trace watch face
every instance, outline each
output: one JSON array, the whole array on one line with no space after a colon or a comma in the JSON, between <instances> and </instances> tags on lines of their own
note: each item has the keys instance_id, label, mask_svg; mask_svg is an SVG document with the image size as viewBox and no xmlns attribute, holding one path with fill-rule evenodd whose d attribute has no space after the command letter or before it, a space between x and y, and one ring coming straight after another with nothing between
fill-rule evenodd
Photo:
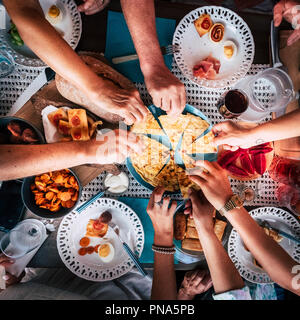
<instances>
[{"instance_id":1,"label":"watch face","mask_svg":"<svg viewBox=\"0 0 300 320\"><path fill-rule=\"evenodd\" d=\"M239 208L243 206L243 202L238 195L233 195L231 199L233 201L237 208Z\"/></svg>"}]
</instances>

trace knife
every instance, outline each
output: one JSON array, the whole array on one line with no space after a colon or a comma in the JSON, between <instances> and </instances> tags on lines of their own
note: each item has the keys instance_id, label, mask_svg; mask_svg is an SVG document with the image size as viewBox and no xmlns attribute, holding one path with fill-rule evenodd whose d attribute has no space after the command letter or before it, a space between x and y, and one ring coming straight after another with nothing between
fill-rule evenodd
<instances>
[{"instance_id":1,"label":"knife","mask_svg":"<svg viewBox=\"0 0 300 320\"><path fill-rule=\"evenodd\" d=\"M11 116L15 114L36 92L48 82L54 78L55 74L55 72L50 68L48 67L39 74L25 90L19 97L13 105L8 115Z\"/></svg>"}]
</instances>

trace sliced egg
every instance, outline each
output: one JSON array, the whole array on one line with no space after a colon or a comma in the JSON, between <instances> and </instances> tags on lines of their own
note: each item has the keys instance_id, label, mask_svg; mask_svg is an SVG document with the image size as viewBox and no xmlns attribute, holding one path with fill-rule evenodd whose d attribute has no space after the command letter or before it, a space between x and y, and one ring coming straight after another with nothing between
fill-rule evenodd
<instances>
[{"instance_id":1,"label":"sliced egg","mask_svg":"<svg viewBox=\"0 0 300 320\"><path fill-rule=\"evenodd\" d=\"M237 53L237 48L236 44L232 41L230 40L226 40L223 45L223 49L224 57L229 60L233 58Z\"/></svg>"},{"instance_id":2,"label":"sliced egg","mask_svg":"<svg viewBox=\"0 0 300 320\"><path fill-rule=\"evenodd\" d=\"M108 263L112 261L114 257L115 253L115 250L113 246L110 242L106 242L106 243L99 245L98 252L98 254L100 258L103 262Z\"/></svg>"}]
</instances>

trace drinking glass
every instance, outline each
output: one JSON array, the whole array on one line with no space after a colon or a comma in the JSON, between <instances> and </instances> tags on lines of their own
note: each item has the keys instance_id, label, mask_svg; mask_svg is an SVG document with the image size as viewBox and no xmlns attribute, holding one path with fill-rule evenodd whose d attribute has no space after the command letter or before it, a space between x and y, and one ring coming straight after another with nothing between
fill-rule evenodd
<instances>
[{"instance_id":1,"label":"drinking glass","mask_svg":"<svg viewBox=\"0 0 300 320\"><path fill-rule=\"evenodd\" d=\"M39 225L33 222L32 219L28 219L21 222L14 228L8 232L1 238L0 243L0 248L3 253L8 257L14 259L21 258L35 249L42 243L43 239L43 230L39 226Z\"/></svg>"},{"instance_id":2,"label":"drinking glass","mask_svg":"<svg viewBox=\"0 0 300 320\"><path fill-rule=\"evenodd\" d=\"M14 60L12 56L6 51L2 49L0 49L0 78L3 78L7 76L13 72L14 70Z\"/></svg>"}]
</instances>

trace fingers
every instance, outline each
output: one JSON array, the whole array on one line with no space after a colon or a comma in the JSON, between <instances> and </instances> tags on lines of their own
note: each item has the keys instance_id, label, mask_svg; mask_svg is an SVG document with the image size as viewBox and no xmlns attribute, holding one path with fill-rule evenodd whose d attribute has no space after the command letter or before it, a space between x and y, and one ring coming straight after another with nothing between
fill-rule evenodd
<instances>
[{"instance_id":1,"label":"fingers","mask_svg":"<svg viewBox=\"0 0 300 320\"><path fill-rule=\"evenodd\" d=\"M106 3L102 0L84 0L85 2L85 3L77 7L80 12L84 12L87 15L91 15L96 13L100 11L104 8L108 2Z\"/></svg>"},{"instance_id":2,"label":"fingers","mask_svg":"<svg viewBox=\"0 0 300 320\"><path fill-rule=\"evenodd\" d=\"M81 12L84 12L88 10L95 4L95 0L83 0L84 2L84 3L78 6L78 10Z\"/></svg>"},{"instance_id":3,"label":"fingers","mask_svg":"<svg viewBox=\"0 0 300 320\"><path fill-rule=\"evenodd\" d=\"M281 1L275 5L273 9L274 22L274 26L277 27L281 24L283 16L284 8L284 1Z\"/></svg>"},{"instance_id":4,"label":"fingers","mask_svg":"<svg viewBox=\"0 0 300 320\"><path fill-rule=\"evenodd\" d=\"M296 42L300 39L300 29L296 29L298 30L294 30L292 34L289 37L287 41L287 45L289 46Z\"/></svg>"},{"instance_id":5,"label":"fingers","mask_svg":"<svg viewBox=\"0 0 300 320\"><path fill-rule=\"evenodd\" d=\"M147 207L147 211L151 210L154 206L154 204L160 202L165 191L163 187L156 187L152 193L150 197L149 202Z\"/></svg>"},{"instance_id":6,"label":"fingers","mask_svg":"<svg viewBox=\"0 0 300 320\"><path fill-rule=\"evenodd\" d=\"M221 132L226 132L231 128L232 124L232 122L230 121L225 121L214 125L212 128L212 132L215 134L217 134Z\"/></svg>"},{"instance_id":7,"label":"fingers","mask_svg":"<svg viewBox=\"0 0 300 320\"><path fill-rule=\"evenodd\" d=\"M3 254L1 254L0 257L0 264L4 266L4 267L12 264L15 262L13 259L9 258Z\"/></svg>"}]
</instances>

